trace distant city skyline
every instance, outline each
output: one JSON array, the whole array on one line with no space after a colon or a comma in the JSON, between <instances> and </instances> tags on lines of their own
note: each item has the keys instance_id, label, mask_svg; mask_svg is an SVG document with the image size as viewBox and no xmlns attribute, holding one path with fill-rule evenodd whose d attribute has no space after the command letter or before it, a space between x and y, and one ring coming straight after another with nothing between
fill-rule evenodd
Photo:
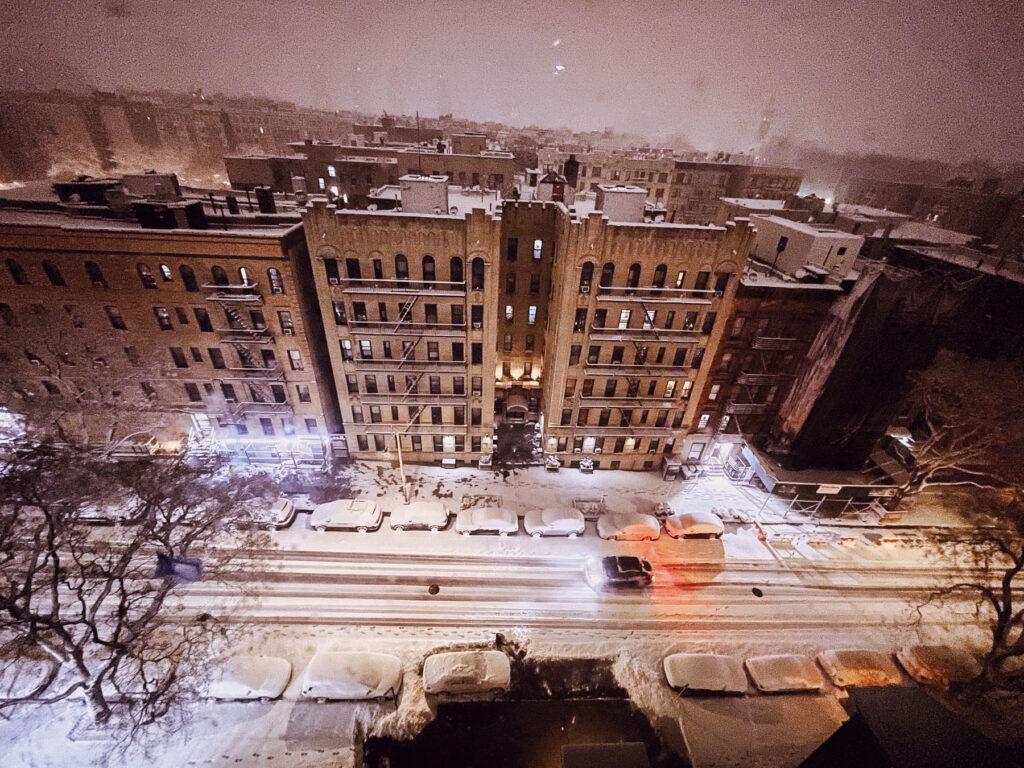
<instances>
[{"instance_id":1,"label":"distant city skyline","mask_svg":"<svg viewBox=\"0 0 1024 768\"><path fill-rule=\"evenodd\" d=\"M467 119L580 130L612 128L660 139L684 136L699 150L747 151L757 146L761 113L774 97L774 111L767 137L812 142L838 152L875 152L958 161L976 157L1008 163L1024 159L1024 132L1018 110L1024 99L1024 22L1011 2L960 4L914 0L897 4L863 0L839 4L808 0L779 4L763 0L707 6L685 2L622 4L583 0L556 5L525 1L511 14L495 2L412 2L378 7L332 2L210 2L164 5L148 0L64 2L12 0L0 25L7 49L0 55L0 73L8 87L206 90L237 94L248 92L320 108L433 115L449 111Z\"/></svg>"}]
</instances>

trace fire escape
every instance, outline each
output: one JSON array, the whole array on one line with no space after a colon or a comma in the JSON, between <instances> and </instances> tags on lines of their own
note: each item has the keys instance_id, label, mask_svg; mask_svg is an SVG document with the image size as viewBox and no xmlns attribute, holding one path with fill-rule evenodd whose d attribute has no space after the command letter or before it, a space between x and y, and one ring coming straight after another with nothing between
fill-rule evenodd
<instances>
[{"instance_id":1,"label":"fire escape","mask_svg":"<svg viewBox=\"0 0 1024 768\"><path fill-rule=\"evenodd\" d=\"M213 289L207 300L222 307L228 327L214 329L221 335L222 339L236 350L241 366L226 368L232 375L224 376L223 380L244 383L250 400L241 399L232 405L228 415L235 422L250 413L290 413L292 409L287 402L277 402L268 382L283 381L284 373L273 354L266 358L259 347L276 341L265 324L256 324L246 317L243 310L252 310L263 306L264 300L255 283L203 285L204 289Z\"/></svg>"}]
</instances>

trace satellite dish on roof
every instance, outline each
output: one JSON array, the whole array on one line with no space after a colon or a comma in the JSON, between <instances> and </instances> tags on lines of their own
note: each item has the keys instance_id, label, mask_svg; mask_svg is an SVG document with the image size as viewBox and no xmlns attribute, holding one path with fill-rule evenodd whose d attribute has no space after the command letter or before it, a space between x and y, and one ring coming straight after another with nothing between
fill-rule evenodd
<instances>
[{"instance_id":1,"label":"satellite dish on roof","mask_svg":"<svg viewBox=\"0 0 1024 768\"><path fill-rule=\"evenodd\" d=\"M663 214L659 214L654 217L654 221L657 223L663 223L665 220L665 215Z\"/></svg>"},{"instance_id":2,"label":"satellite dish on roof","mask_svg":"<svg viewBox=\"0 0 1024 768\"><path fill-rule=\"evenodd\" d=\"M460 212L459 211L458 207L453 205L450 209L450 214L452 215L456 215Z\"/></svg>"},{"instance_id":3,"label":"satellite dish on roof","mask_svg":"<svg viewBox=\"0 0 1024 768\"><path fill-rule=\"evenodd\" d=\"M378 209L378 207L376 203L369 203L367 207L367 210L374 211Z\"/></svg>"}]
</instances>

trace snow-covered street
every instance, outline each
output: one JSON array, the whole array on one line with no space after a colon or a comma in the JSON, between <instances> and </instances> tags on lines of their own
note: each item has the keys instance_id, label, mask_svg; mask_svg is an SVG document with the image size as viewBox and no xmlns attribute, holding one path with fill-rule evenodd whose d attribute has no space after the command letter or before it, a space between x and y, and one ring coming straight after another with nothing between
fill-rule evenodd
<instances>
[{"instance_id":1,"label":"snow-covered street","mask_svg":"<svg viewBox=\"0 0 1024 768\"><path fill-rule=\"evenodd\" d=\"M590 519L578 539L459 535L454 531L393 531L386 516L379 530L365 533L311 530L307 510L287 529L270 533L271 547L233 565L222 583L202 582L177 588L174 600L182 622L204 612L244 626L247 640L229 652L283 657L292 664L292 679L280 701L248 704L196 703L193 722L152 756L152 766L253 764L272 759L275 766L357 765L356 747L364 736L412 737L437 714L436 703L422 692L422 659L441 649L494 646L497 636L524 652L527 660L576 659L582 666L607 659L618 684L653 723L672 723L689 758L698 766L794 766L845 720L843 691L827 682L819 692L773 696L757 693L752 684L745 697L708 700L682 697L667 686L660 664L667 653L717 653L742 659L776 653L814 654L845 647L892 653L912 643L981 644L984 630L969 600L916 610L937 587L980 574L975 565L933 535L934 518L920 529L908 524L894 529L784 518L783 502L716 476L686 488L648 474L611 472L596 476L528 470L506 479L496 474L415 467L412 473L421 498L445 500L454 511L489 495L522 517L529 509L571 504L574 498L602 498L609 509L651 512L657 505L739 511L721 540L604 541ZM403 661L404 679L397 704L312 703L299 699L300 676L314 653L326 650L369 650L393 653ZM67 714L36 730L7 728L2 735L18 765L46 765L50 749L64 749L88 764L104 752L104 743L63 738L79 714L71 703ZM594 592L582 577L586 559L607 554L632 554L648 559L655 570L651 588L630 592ZM403 503L395 473L362 466L353 483L363 496L378 501L387 514ZM230 534L212 546L231 547Z\"/></svg>"}]
</instances>

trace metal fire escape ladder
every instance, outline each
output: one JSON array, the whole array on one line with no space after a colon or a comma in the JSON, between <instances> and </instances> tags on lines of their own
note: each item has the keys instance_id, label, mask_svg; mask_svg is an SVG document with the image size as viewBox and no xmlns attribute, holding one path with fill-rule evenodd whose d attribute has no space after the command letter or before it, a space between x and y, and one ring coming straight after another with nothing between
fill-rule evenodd
<instances>
[{"instance_id":1,"label":"metal fire escape ladder","mask_svg":"<svg viewBox=\"0 0 1024 768\"><path fill-rule=\"evenodd\" d=\"M243 342L236 346L237 353L245 368L260 369L265 367L250 347L249 343L259 343L254 340L248 343ZM233 305L225 305L224 310L232 330L249 331L256 331ZM246 381L251 391L258 393L262 402L272 403L274 400L272 392L259 380ZM244 403L240 403L236 411L240 411Z\"/></svg>"},{"instance_id":2,"label":"metal fire escape ladder","mask_svg":"<svg viewBox=\"0 0 1024 768\"><path fill-rule=\"evenodd\" d=\"M408 348L403 355L402 359L400 360L396 370L402 370L406 362L412 359L416 348L423 337L422 334L418 336Z\"/></svg>"}]
</instances>

